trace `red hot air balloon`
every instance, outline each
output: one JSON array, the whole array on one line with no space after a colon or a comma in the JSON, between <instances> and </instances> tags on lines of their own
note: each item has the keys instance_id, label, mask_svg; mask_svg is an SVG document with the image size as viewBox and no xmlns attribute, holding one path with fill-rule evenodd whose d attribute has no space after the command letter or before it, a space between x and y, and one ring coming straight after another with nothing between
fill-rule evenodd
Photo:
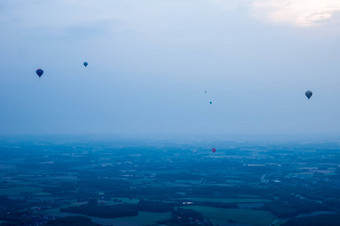
<instances>
[{"instance_id":1,"label":"red hot air balloon","mask_svg":"<svg viewBox=\"0 0 340 226\"><path fill-rule=\"evenodd\" d=\"M216 149L214 148L212 148L212 152L215 153L216 151Z\"/></svg>"}]
</instances>

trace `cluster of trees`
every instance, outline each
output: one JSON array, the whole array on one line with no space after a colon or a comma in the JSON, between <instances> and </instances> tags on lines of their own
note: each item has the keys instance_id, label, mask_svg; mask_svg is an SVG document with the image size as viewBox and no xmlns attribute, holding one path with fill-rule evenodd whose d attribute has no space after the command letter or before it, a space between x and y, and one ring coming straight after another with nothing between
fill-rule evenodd
<instances>
[{"instance_id":1,"label":"cluster of trees","mask_svg":"<svg viewBox=\"0 0 340 226\"><path fill-rule=\"evenodd\" d=\"M274 201L265 204L264 207L266 210L270 211L275 215L279 217L286 218L298 216L298 215L303 214L310 213L316 211L326 211L330 210L329 207L325 206L326 205L316 203L312 201L304 200L296 198L293 198L282 201L283 200Z\"/></svg>"},{"instance_id":2,"label":"cluster of trees","mask_svg":"<svg viewBox=\"0 0 340 226\"><path fill-rule=\"evenodd\" d=\"M8 215L6 214L9 212L13 212L24 208L29 206L26 201L22 200L13 200L8 198L4 196L0 196L0 216Z\"/></svg>"},{"instance_id":3,"label":"cluster of trees","mask_svg":"<svg viewBox=\"0 0 340 226\"><path fill-rule=\"evenodd\" d=\"M63 226L67 225L72 226L99 226L99 224L94 223L90 218L79 216L67 216L69 217L65 217L61 218L51 221L46 224L48 226Z\"/></svg>"},{"instance_id":4,"label":"cluster of trees","mask_svg":"<svg viewBox=\"0 0 340 226\"><path fill-rule=\"evenodd\" d=\"M194 205L206 206L218 208L231 208L236 209L234 208L238 209L239 208L236 203L231 203L215 202L194 202Z\"/></svg>"},{"instance_id":5,"label":"cluster of trees","mask_svg":"<svg viewBox=\"0 0 340 226\"><path fill-rule=\"evenodd\" d=\"M194 225L192 226L198 225L211 226L213 225L209 220L204 218L201 213L198 212L190 209L185 209L179 208L171 212L172 213L171 218L166 220L157 222L159 224L161 224L173 226L179 226Z\"/></svg>"},{"instance_id":6,"label":"cluster of trees","mask_svg":"<svg viewBox=\"0 0 340 226\"><path fill-rule=\"evenodd\" d=\"M298 218L292 219L286 222L284 226L316 226L323 225L332 226L336 226L340 225L340 215L336 214L338 215L322 215L310 217Z\"/></svg>"},{"instance_id":7,"label":"cluster of trees","mask_svg":"<svg viewBox=\"0 0 340 226\"><path fill-rule=\"evenodd\" d=\"M160 202L153 201L139 200L141 201L137 204L136 205L136 209L139 211L157 212L169 212L175 209L173 204Z\"/></svg>"},{"instance_id":8,"label":"cluster of trees","mask_svg":"<svg viewBox=\"0 0 340 226\"><path fill-rule=\"evenodd\" d=\"M97 206L97 200L91 198L87 204L79 206L75 206L64 208L59 211L64 212L68 212L88 215L89 216L108 218L124 217L133 216L138 216L138 211L159 212L169 212L175 209L173 204L153 201L149 201L143 200L136 204L124 204L105 206Z\"/></svg>"},{"instance_id":9,"label":"cluster of trees","mask_svg":"<svg viewBox=\"0 0 340 226\"><path fill-rule=\"evenodd\" d=\"M107 218L126 217L132 216L136 216L138 215L138 211L132 206L128 204L119 205L105 206L97 206L91 205L85 204L87 205L76 206L65 208L60 209L61 212L68 212L80 214L84 214L88 216Z\"/></svg>"}]
</instances>

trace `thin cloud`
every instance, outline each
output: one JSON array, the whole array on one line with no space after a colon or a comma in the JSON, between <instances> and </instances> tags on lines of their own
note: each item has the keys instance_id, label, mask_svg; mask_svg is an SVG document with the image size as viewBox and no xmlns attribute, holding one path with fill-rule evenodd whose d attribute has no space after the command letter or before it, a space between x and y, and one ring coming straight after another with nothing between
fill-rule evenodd
<instances>
[{"instance_id":1,"label":"thin cloud","mask_svg":"<svg viewBox=\"0 0 340 226\"><path fill-rule=\"evenodd\" d=\"M275 23L288 24L300 27L307 27L334 22L340 13L340 0L237 0L239 1L231 0L210 0L224 9L229 10L244 8L248 8L247 12L250 12L258 18Z\"/></svg>"},{"instance_id":2,"label":"thin cloud","mask_svg":"<svg viewBox=\"0 0 340 226\"><path fill-rule=\"evenodd\" d=\"M255 0L251 6L255 10L257 14L273 22L291 24L295 26L306 27L314 26L319 24L323 24L329 22L336 14L340 12L340 0Z\"/></svg>"}]
</instances>

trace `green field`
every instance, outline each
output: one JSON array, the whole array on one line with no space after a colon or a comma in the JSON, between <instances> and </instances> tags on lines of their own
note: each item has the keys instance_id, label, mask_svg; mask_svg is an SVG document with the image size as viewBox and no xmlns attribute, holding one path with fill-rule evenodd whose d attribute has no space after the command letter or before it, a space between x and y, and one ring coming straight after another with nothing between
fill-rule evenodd
<instances>
[{"instance_id":1,"label":"green field","mask_svg":"<svg viewBox=\"0 0 340 226\"><path fill-rule=\"evenodd\" d=\"M37 196L50 196L51 194L52 193L40 192L36 192L32 195Z\"/></svg>"},{"instance_id":2,"label":"green field","mask_svg":"<svg viewBox=\"0 0 340 226\"><path fill-rule=\"evenodd\" d=\"M205 217L209 219L214 225L219 224L228 223L229 220L239 223L253 225L258 226L269 225L275 220L275 216L269 212L265 211L252 210L244 209L225 209L217 208L202 206L192 206L184 208L188 209L192 209L201 213Z\"/></svg>"},{"instance_id":3,"label":"green field","mask_svg":"<svg viewBox=\"0 0 340 226\"><path fill-rule=\"evenodd\" d=\"M138 214L138 216L131 217L127 217L119 218L112 219L112 224L117 225L122 225L119 223L125 223L133 225L141 225L154 224L158 221L168 219L171 217L171 213L170 212L166 213L143 212L141 210ZM108 223L98 220L98 217L97 219L92 219L97 223Z\"/></svg>"},{"instance_id":4,"label":"green field","mask_svg":"<svg viewBox=\"0 0 340 226\"><path fill-rule=\"evenodd\" d=\"M22 194L20 193L38 193L42 191L42 188L26 186L19 186L17 187L5 188L1 188L0 191L0 195L13 196L18 196Z\"/></svg>"},{"instance_id":5,"label":"green field","mask_svg":"<svg viewBox=\"0 0 340 226\"><path fill-rule=\"evenodd\" d=\"M52 209L47 209L40 212L42 214L53 215L57 213L60 213L60 209L58 208L54 208Z\"/></svg>"},{"instance_id":6,"label":"green field","mask_svg":"<svg viewBox=\"0 0 340 226\"><path fill-rule=\"evenodd\" d=\"M185 200L201 202L213 202L230 203L259 203L270 202L270 200L264 199L244 199L246 198L240 199L234 199L216 198L188 198L186 199L182 199Z\"/></svg>"},{"instance_id":7,"label":"green field","mask_svg":"<svg viewBox=\"0 0 340 226\"><path fill-rule=\"evenodd\" d=\"M40 213L56 216L58 217L75 216L85 216L91 218L95 223L105 225L111 225L132 226L139 226L151 224L155 224L158 221L168 219L171 217L171 212L163 213L146 212L140 211L137 216L130 217L112 218L108 218L90 217L85 215L63 212L59 212L59 209L49 209L51 210L46 210Z\"/></svg>"}]
</instances>

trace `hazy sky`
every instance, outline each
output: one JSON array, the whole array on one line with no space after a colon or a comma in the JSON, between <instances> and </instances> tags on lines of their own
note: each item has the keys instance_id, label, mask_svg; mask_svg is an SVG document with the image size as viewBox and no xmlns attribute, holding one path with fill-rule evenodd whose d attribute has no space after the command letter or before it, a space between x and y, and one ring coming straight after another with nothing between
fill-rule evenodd
<instances>
[{"instance_id":1,"label":"hazy sky","mask_svg":"<svg viewBox=\"0 0 340 226\"><path fill-rule=\"evenodd\" d=\"M252 134L275 133L281 134L322 133L340 133L340 0L334 0L28 0L0 0L0 134L209 134ZM45 74L39 79L35 72L38 67L44 69ZM315 93L309 102L304 94L309 89ZM90 64L86 69L82 64L85 60Z\"/></svg>"}]
</instances>

